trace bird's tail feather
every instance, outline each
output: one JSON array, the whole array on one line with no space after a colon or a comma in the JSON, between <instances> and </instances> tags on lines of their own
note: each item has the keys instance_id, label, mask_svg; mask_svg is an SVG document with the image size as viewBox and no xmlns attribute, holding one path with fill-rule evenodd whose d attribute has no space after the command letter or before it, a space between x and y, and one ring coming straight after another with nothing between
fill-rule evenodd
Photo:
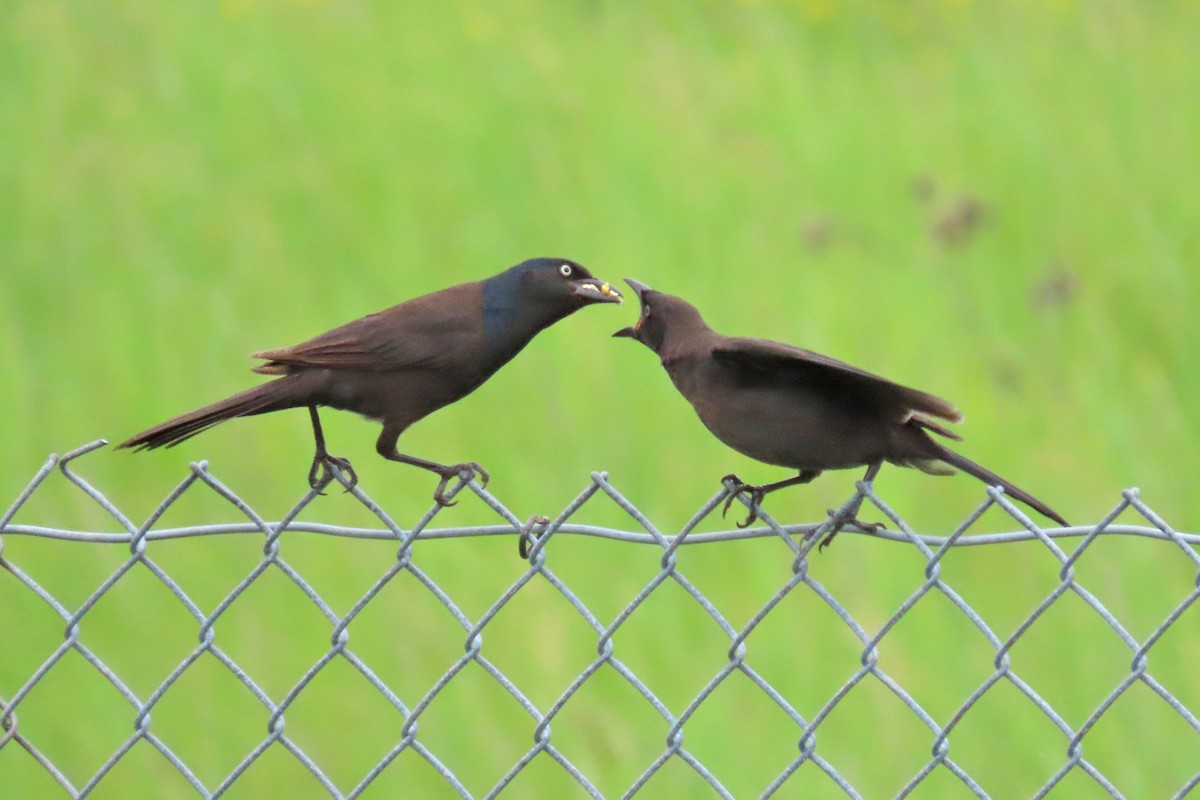
<instances>
[{"instance_id":1,"label":"bird's tail feather","mask_svg":"<svg viewBox=\"0 0 1200 800\"><path fill-rule=\"evenodd\" d=\"M118 448L135 448L139 450L173 446L225 420L304 404L298 398L294 381L288 378L282 378L253 388L212 404L164 422L138 434L120 444Z\"/></svg>"},{"instance_id":2,"label":"bird's tail feather","mask_svg":"<svg viewBox=\"0 0 1200 800\"><path fill-rule=\"evenodd\" d=\"M984 467L930 439L930 443L937 449L937 458L975 477L989 485L1002 487L1009 496L1022 502L1063 527L1069 527L1069 523L1047 505L1022 489Z\"/></svg>"}]
</instances>

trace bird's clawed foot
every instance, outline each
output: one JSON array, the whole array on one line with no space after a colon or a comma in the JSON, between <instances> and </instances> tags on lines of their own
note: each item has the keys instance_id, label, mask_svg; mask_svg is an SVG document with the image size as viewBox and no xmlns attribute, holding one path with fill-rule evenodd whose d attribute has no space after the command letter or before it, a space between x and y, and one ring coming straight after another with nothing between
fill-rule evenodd
<instances>
[{"instance_id":1,"label":"bird's clawed foot","mask_svg":"<svg viewBox=\"0 0 1200 800\"><path fill-rule=\"evenodd\" d=\"M449 482L455 478L460 477L467 481L473 480L477 475L480 480L481 487L486 487L490 477L488 472L479 464L475 462L466 462L442 467L436 471L442 477L433 495L434 500L441 508L456 505L457 501L450 500L444 495Z\"/></svg>"},{"instance_id":2,"label":"bird's clawed foot","mask_svg":"<svg viewBox=\"0 0 1200 800\"><path fill-rule=\"evenodd\" d=\"M331 472L334 467L347 475L349 482L344 491L349 491L357 485L358 478L348 459L331 455L323 449L318 449L314 456L308 475L309 487L315 490L328 479L337 477ZM321 491L317 493L324 495L326 493Z\"/></svg>"},{"instance_id":3,"label":"bird's clawed foot","mask_svg":"<svg viewBox=\"0 0 1200 800\"><path fill-rule=\"evenodd\" d=\"M833 540L840 531L847 525L852 525L862 530L873 534L886 529L882 523L874 522L864 522L857 519L857 508L839 510L827 509L831 524L830 530L818 547L818 551L822 552Z\"/></svg>"},{"instance_id":4,"label":"bird's clawed foot","mask_svg":"<svg viewBox=\"0 0 1200 800\"><path fill-rule=\"evenodd\" d=\"M518 547L520 559L529 560L531 548L537 544L544 532L545 527L552 521L547 517L540 515L533 515L525 524L520 531Z\"/></svg>"},{"instance_id":5,"label":"bird's clawed foot","mask_svg":"<svg viewBox=\"0 0 1200 800\"><path fill-rule=\"evenodd\" d=\"M758 519L758 508L766 494L763 486L751 485L744 482L734 474L729 474L722 479L722 483L732 483L733 485L722 509L722 516L725 517L734 499L740 494L747 492L750 496L749 511L748 516L742 521L735 524L739 529L747 527Z\"/></svg>"}]
</instances>

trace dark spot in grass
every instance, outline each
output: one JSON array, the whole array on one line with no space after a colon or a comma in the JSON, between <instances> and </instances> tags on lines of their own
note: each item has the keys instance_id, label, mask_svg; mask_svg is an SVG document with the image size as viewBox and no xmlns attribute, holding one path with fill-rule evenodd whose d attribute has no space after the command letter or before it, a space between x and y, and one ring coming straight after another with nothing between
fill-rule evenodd
<instances>
[{"instance_id":1,"label":"dark spot in grass","mask_svg":"<svg viewBox=\"0 0 1200 800\"><path fill-rule=\"evenodd\" d=\"M967 194L959 197L952 205L936 217L932 229L932 237L944 246L950 247L963 245L969 242L991 213L987 206L977 197Z\"/></svg>"},{"instance_id":2,"label":"dark spot in grass","mask_svg":"<svg viewBox=\"0 0 1200 800\"><path fill-rule=\"evenodd\" d=\"M1068 304L1076 298L1080 283L1080 279L1078 273L1059 264L1051 263L1047 268L1045 275L1034 284L1030 292L1031 301L1034 307L1043 310L1060 307Z\"/></svg>"}]
</instances>

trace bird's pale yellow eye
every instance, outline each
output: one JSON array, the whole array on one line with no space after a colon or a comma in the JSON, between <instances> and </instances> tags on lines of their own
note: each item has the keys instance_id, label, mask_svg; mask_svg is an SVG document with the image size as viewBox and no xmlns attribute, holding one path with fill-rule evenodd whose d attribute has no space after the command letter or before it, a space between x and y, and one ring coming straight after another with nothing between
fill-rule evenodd
<instances>
[{"instance_id":1,"label":"bird's pale yellow eye","mask_svg":"<svg viewBox=\"0 0 1200 800\"><path fill-rule=\"evenodd\" d=\"M559 269L560 274L564 277L570 277L573 271L571 266L567 264L562 264Z\"/></svg>"}]
</instances>

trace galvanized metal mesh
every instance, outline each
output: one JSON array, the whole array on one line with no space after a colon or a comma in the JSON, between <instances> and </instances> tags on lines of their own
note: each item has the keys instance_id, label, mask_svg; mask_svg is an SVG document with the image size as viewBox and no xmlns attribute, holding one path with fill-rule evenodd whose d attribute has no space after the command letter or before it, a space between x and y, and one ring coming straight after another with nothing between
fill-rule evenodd
<instances>
[{"instance_id":1,"label":"galvanized metal mesh","mask_svg":"<svg viewBox=\"0 0 1200 800\"><path fill-rule=\"evenodd\" d=\"M756 793L762 797L795 796L790 779L802 766L818 769L836 795L864 796L821 746L827 718L861 682L875 682L894 694L928 733L929 757L897 794L902 798L928 787L931 775L949 776L960 794L988 797L988 791L956 757L949 738L990 689L1004 682L1056 729L1060 765L1035 794L1040 797L1082 778L1092 791L1118 798L1127 794L1084 753L1096 724L1131 687L1142 687L1187 728L1197 769L1173 794L1181 798L1200 785L1200 717L1151 673L1151 655L1162 636L1182 619L1200 595L1200 535L1177 532L1131 490L1094 526L1046 531L996 489L947 537L920 536L866 484L860 482L845 508L861 499L888 519L888 530L873 536L902 542L919 552L925 565L909 597L880 625L866 626L809 571L809 554L829 525L781 525L763 509L757 529L702 532L694 530L728 499L729 485L706 502L680 531L666 534L637 509L603 471L593 473L580 494L553 518L520 519L478 483L459 481L448 494L475 493L496 516L490 525L438 529L431 525L442 511L436 506L405 530L358 485L350 492L381 524L375 528L350 528L299 521L299 515L325 484L312 491L279 521L269 522L199 462L143 523L135 523L70 466L72 460L104 444L97 442L45 463L0 519L0 580L16 580L57 614L65 625L62 641L20 685L0 687L0 749L19 748L72 797L85 797L141 742L152 747L204 798L223 796L268 750L282 748L309 772L331 798L360 796L404 752L419 756L461 797L519 795L508 790L536 758L550 758L587 796L605 797L589 774L557 746L551 727L590 679L603 670L615 672L661 719L666 735L660 748L645 755L645 767L620 797L653 796L646 787L661 770L678 762L694 772L714 797L734 797L721 776L684 740L690 721L721 686L736 675L747 680L793 723L794 758ZM1129 662L1105 698L1080 722L1072 724L1015 669L1010 651L1060 599L1071 594L1112 630L1128 650ZM198 635L195 645L151 693L138 693L81 636L81 622L109 591L134 570L145 570L166 587L194 622ZM455 769L421 737L422 714L467 669L480 668L522 707L533 722L533 742L486 794L470 791ZM156 730L151 714L200 658L215 658L269 714L262 737L220 781L206 781ZM271 692L229 653L213 630L227 610L268 572L283 576L301 590L331 626L328 648L287 692ZM991 672L949 716L933 714L880 664L880 644L923 597L942 595L985 640L993 653ZM443 606L464 632L463 654L419 696L401 696L350 645L350 633L361 613L401 574ZM373 685L378 701L398 712L393 745L354 785L339 784L287 731L285 717L318 675L335 661L349 666ZM497 664L482 635L498 614L535 581L553 587L595 634L595 656L552 703L538 703ZM808 592L833 611L860 645L857 663L848 664L845 682L811 715L802 714L789 694L756 671L746 639L793 592ZM72 653L80 656L128 702L131 732L94 772L80 781L48 748L25 732L24 700ZM647 600L668 583L678 587L709 617L725 643L725 661L685 705L673 707L659 697L619 653L613 640L632 617L648 614ZM1149 635L1139 638L1076 576L1076 561L1101 536L1157 538L1170 558L1186 558L1198 576ZM1059 562L1058 583L1008 636L998 633L942 575L942 559L954 547L1037 541ZM749 620L731 620L679 567L680 546L769 536L783 543L792 575ZM416 562L417 544L430 538L515 535L528 555L527 568L480 616L470 618ZM549 565L553 541L564 536L597 536L629 542L657 564L654 576L612 619L601 619ZM396 559L346 613L338 614L285 556L284 534L307 532L396 541ZM196 536L226 536L251 533L263 536L262 558L213 609L203 609L153 557L155 541ZM80 605L69 607L4 554L4 543L19 535L128 546L130 556ZM56 468L121 527L118 533L72 531L14 523L15 516ZM188 491L214 491L236 509L243 522L182 528L157 528L161 516ZM629 518L628 528L596 527L572 522L586 504L612 503ZM973 523L991 507L1000 507L1020 527L1015 533L968 535ZM1146 525L1116 524L1119 515L1138 514ZM1127 731L1130 749L1136 747L1137 731ZM1070 553L1059 543L1079 539Z\"/></svg>"}]
</instances>

